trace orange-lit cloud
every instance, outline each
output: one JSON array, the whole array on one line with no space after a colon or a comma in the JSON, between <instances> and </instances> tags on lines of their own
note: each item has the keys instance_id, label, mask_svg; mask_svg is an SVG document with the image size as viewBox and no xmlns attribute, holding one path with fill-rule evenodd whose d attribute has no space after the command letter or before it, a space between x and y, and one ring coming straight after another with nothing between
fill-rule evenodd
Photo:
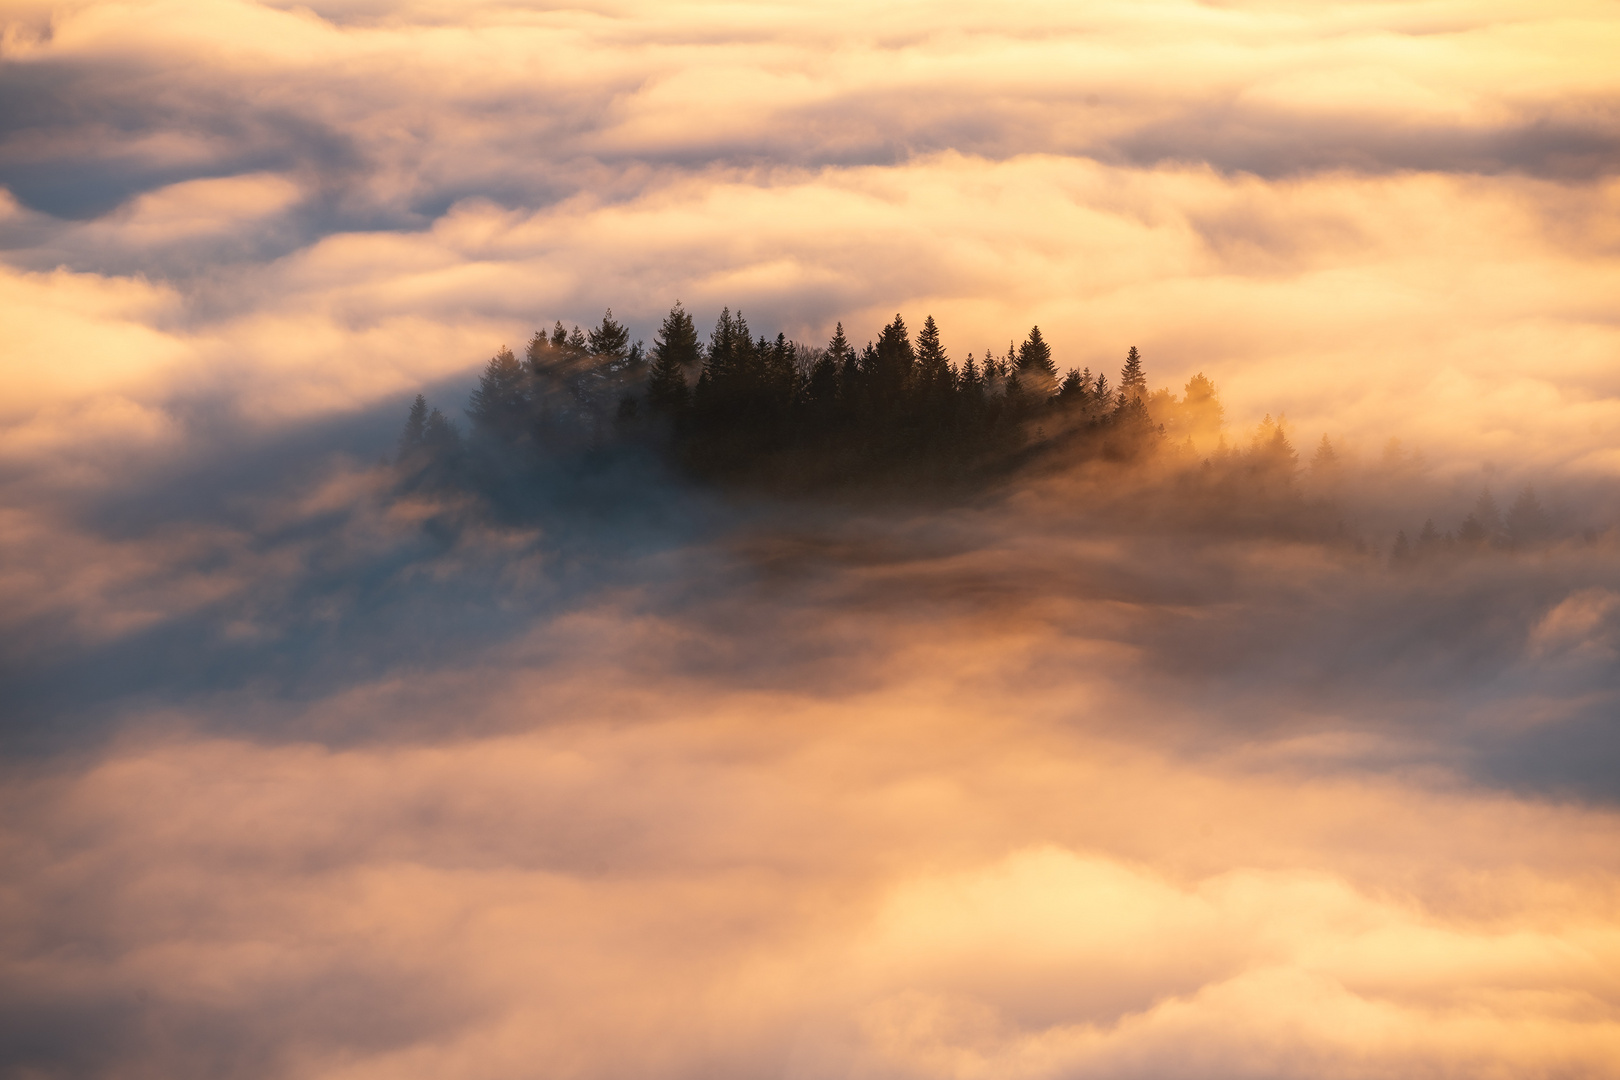
<instances>
[{"instance_id":1,"label":"orange-lit cloud","mask_svg":"<svg viewBox=\"0 0 1620 1080\"><path fill-rule=\"evenodd\" d=\"M179 1077L644 1076L1608 1076L1620 1061L1615 654L1620 638L1620 326L1620 19L1607 3L640 4L62 0L0 10L0 866L0 1073ZM1136 343L1157 386L1205 372L1220 386L1231 446L1279 412L1303 456L1327 432L1344 464L1300 474L1284 493L1189 487L1180 458L1142 475L1109 466L1024 478L957 507L760 506L652 480L619 492L535 480L510 507L398 488L385 464L406 403L421 390L456 417L477 364L545 322L593 322L609 304L644 339L677 297L705 323L730 304L760 330L820 343L840 319L860 344L896 313L936 316L956 360L1042 326L1060 364L1113 372ZM1455 530L1488 484L1504 507L1532 481L1556 529L1543 544L1392 563L1395 531Z\"/></svg>"}]
</instances>

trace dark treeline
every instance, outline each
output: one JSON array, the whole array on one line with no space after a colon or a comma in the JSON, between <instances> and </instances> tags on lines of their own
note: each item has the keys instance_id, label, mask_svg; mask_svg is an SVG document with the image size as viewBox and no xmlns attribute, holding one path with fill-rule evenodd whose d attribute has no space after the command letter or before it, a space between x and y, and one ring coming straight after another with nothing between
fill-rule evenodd
<instances>
[{"instance_id":1,"label":"dark treeline","mask_svg":"<svg viewBox=\"0 0 1620 1080\"><path fill-rule=\"evenodd\" d=\"M409 483L474 485L497 479L523 484L538 466L567 465L568 475L600 477L584 464L633 465L657 458L698 479L788 491L874 485L903 492L969 486L1041 460L1065 464L1092 458L1131 462L1162 451L1175 466L1178 512L1275 531L1286 526L1305 533L1344 534L1340 461L1326 434L1304 464L1279 419L1266 416L1244 448L1228 444L1215 385L1201 373L1189 380L1179 398L1166 389L1149 391L1142 356L1130 347L1114 386L1106 375L1071 369L1060 379L1050 346L1037 326L999 355L992 349L953 362L930 315L914 337L899 314L862 348L855 348L840 323L824 347L754 334L741 313L724 310L704 342L690 314L678 302L664 319L649 350L608 312L590 332L562 327L534 334L521 358L505 347L488 362L465 409L472 428L466 438L444 414L418 395L406 420L397 459ZM1413 535L1401 530L1386 549L1392 566L1412 566L1485 550L1520 550L1570 535L1527 487L1504 512L1487 491L1453 531L1440 532L1431 519ZM1382 470L1392 479L1405 465L1393 439Z\"/></svg>"},{"instance_id":2,"label":"dark treeline","mask_svg":"<svg viewBox=\"0 0 1620 1080\"><path fill-rule=\"evenodd\" d=\"M690 314L678 302L663 321L651 350L629 342L629 332L609 313L591 330L536 332L520 357L504 348L489 361L466 408L473 430L465 445L452 422L418 396L402 435L401 460L429 469L473 468L494 458L511 465L527 455L563 456L629 447L651 448L701 479L812 487L885 479L969 482L1054 447L1118 458L1140 455L1164 433L1150 414L1146 376L1138 350L1130 348L1115 387L1105 375L1072 369L1060 380L1050 347L1037 326L1000 356L993 349L953 362L930 315L914 337L899 314L860 350L851 343L841 323L824 347L754 334L741 313L724 310L704 343Z\"/></svg>"}]
</instances>

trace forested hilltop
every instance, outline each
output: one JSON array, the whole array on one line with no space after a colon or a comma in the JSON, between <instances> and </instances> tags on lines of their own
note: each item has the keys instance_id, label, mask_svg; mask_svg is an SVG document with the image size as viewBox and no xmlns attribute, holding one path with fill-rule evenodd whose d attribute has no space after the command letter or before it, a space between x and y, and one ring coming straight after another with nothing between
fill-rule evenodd
<instances>
[{"instance_id":1,"label":"forested hilltop","mask_svg":"<svg viewBox=\"0 0 1620 1080\"><path fill-rule=\"evenodd\" d=\"M931 315L914 337L899 314L860 350L851 343L841 323L825 346L805 346L782 335L756 337L741 313L723 310L704 344L691 315L678 302L663 321L651 349L629 342L628 331L608 312L593 330L536 332L521 357L504 348L489 361L467 407L473 430L465 442L447 417L418 396L408 418L399 451L402 465L435 473L521 463L526 458L599 454L626 447L651 449L687 473L705 480L803 489L880 482L971 483L1050 453L1130 459L1151 452L1168 439L1182 446L1201 436L1218 436L1222 413L1211 382L1199 374L1178 400L1167 391L1150 392L1141 355L1130 347L1114 385L1106 373L1070 369L1062 378L1038 325L999 355L993 348L954 362Z\"/></svg>"},{"instance_id":2,"label":"forested hilltop","mask_svg":"<svg viewBox=\"0 0 1620 1080\"><path fill-rule=\"evenodd\" d=\"M1092 458L1127 463L1158 455L1171 467L1155 473L1174 493L1156 504L1199 528L1247 528L1327 539L1385 559L1395 568L1442 564L1473 552L1525 550L1594 532L1564 511L1548 510L1526 485L1504 513L1485 489L1453 531L1440 532L1432 518L1412 528L1413 499L1425 498L1417 467L1392 438L1381 463L1363 476L1381 492L1375 502L1407 502L1365 523L1384 535L1367 546L1357 525L1347 524L1342 465L1325 433L1303 464L1279 419L1267 417L1240 446L1227 443L1216 386L1201 372L1180 393L1149 389L1142 356L1131 346L1113 385L1106 374L1071 368L1060 378L1050 346L1037 325L1020 342L953 361L931 315L914 338L900 314L858 351L840 323L825 347L754 335L741 313L724 310L704 343L690 314L677 302L663 321L650 351L607 312L596 328L536 332L520 357L504 347L488 362L465 410L473 425L468 435L418 394L404 426L396 462L404 486L481 488L502 503L531 490L538 471L587 482L599 495L603 476L642 476L651 461L703 482L780 492L878 490L886 495L964 492L1021 468L1063 468ZM1139 512L1151 512L1150 500L1135 499ZM1132 483L1133 499L1147 489Z\"/></svg>"}]
</instances>

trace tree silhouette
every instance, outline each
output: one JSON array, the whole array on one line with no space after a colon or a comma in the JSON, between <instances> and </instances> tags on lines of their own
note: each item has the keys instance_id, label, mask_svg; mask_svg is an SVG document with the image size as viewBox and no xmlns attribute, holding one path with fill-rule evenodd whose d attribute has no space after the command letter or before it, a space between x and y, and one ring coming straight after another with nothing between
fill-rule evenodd
<instances>
[{"instance_id":1,"label":"tree silhouette","mask_svg":"<svg viewBox=\"0 0 1620 1080\"><path fill-rule=\"evenodd\" d=\"M424 395L417 394L407 416L398 444L397 459L403 461L422 447L425 433L428 414L428 406Z\"/></svg>"},{"instance_id":2,"label":"tree silhouette","mask_svg":"<svg viewBox=\"0 0 1620 1080\"><path fill-rule=\"evenodd\" d=\"M686 371L696 368L701 359L698 335L692 318L678 300L665 318L655 338L647 394L648 404L652 409L668 413L678 412L687 404L689 393Z\"/></svg>"},{"instance_id":3,"label":"tree silhouette","mask_svg":"<svg viewBox=\"0 0 1620 1080\"><path fill-rule=\"evenodd\" d=\"M1126 360L1121 370L1119 391L1122 398L1141 397L1146 395L1147 389L1146 379L1140 354L1134 345L1129 348Z\"/></svg>"},{"instance_id":4,"label":"tree silhouette","mask_svg":"<svg viewBox=\"0 0 1620 1080\"><path fill-rule=\"evenodd\" d=\"M1528 546L1542 540L1548 530L1547 517L1532 487L1526 486L1517 497L1507 513L1504 522L1507 536L1511 544L1516 547Z\"/></svg>"},{"instance_id":5,"label":"tree silhouette","mask_svg":"<svg viewBox=\"0 0 1620 1080\"><path fill-rule=\"evenodd\" d=\"M590 331L587 340L588 352L595 357L604 357L612 359L624 359L629 353L629 330L613 319L611 307L605 313L601 324Z\"/></svg>"},{"instance_id":6,"label":"tree silhouette","mask_svg":"<svg viewBox=\"0 0 1620 1080\"><path fill-rule=\"evenodd\" d=\"M512 441L521 438L527 425L529 410L529 377L510 349L503 347L487 364L478 386L472 393L469 411L478 432L500 441Z\"/></svg>"},{"instance_id":7,"label":"tree silhouette","mask_svg":"<svg viewBox=\"0 0 1620 1080\"><path fill-rule=\"evenodd\" d=\"M521 361L504 347L487 364L467 405L476 439L467 469L558 454L612 453L617 445L667 449L673 462L703 477L729 479L801 477L807 483L858 481L902 474L956 482L991 475L1037 453L1128 457L1151 450L1165 433L1150 409L1180 407L1168 393L1111 395L1107 379L1071 369L1059 387L1051 348L1037 325L999 357L991 350L953 366L936 318L927 314L915 339L899 313L858 353L840 321L824 348L802 346L782 333L755 336L741 312L723 308L704 344L685 306L676 301L662 321L649 354L609 309L588 333L559 321L530 339ZM401 438L401 454L435 440L454 456L460 434L422 399L414 403ZM1201 377L1189 385L1189 403L1204 386L1203 407L1220 416L1212 385ZM1125 377L1138 389L1146 385L1135 349Z\"/></svg>"},{"instance_id":8,"label":"tree silhouette","mask_svg":"<svg viewBox=\"0 0 1620 1080\"><path fill-rule=\"evenodd\" d=\"M1057 368L1052 358L1052 353L1038 326L1032 327L1024 342L1018 348L1016 367L1023 388L1032 393L1045 397L1050 395L1056 387Z\"/></svg>"},{"instance_id":9,"label":"tree silhouette","mask_svg":"<svg viewBox=\"0 0 1620 1080\"><path fill-rule=\"evenodd\" d=\"M1322 472L1338 465L1338 456L1327 435L1323 433L1312 457L1311 465L1313 472Z\"/></svg>"}]
</instances>

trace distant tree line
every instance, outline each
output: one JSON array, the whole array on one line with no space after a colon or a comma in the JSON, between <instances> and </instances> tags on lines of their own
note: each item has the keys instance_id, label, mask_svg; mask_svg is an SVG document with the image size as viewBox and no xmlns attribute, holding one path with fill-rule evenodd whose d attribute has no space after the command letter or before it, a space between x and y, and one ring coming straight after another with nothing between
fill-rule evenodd
<instances>
[{"instance_id":1,"label":"distant tree line","mask_svg":"<svg viewBox=\"0 0 1620 1080\"><path fill-rule=\"evenodd\" d=\"M1521 549L1533 547L1554 537L1552 520L1531 486L1525 486L1504 513L1488 488L1482 490L1473 508L1453 530L1440 532L1432 518L1426 519L1421 529L1411 538L1404 529L1398 532L1390 552L1390 564L1397 568L1417 565L1493 549Z\"/></svg>"},{"instance_id":2,"label":"distant tree line","mask_svg":"<svg viewBox=\"0 0 1620 1080\"><path fill-rule=\"evenodd\" d=\"M464 442L453 424L419 395L401 436L400 461L424 468L446 468L457 459L601 451L621 446L651 447L698 477L821 485L898 474L936 479L977 476L1057 445L1126 459L1144 453L1164 434L1150 413L1146 374L1137 348L1128 349L1116 386L1105 375L1071 368L1060 380L1050 345L1037 325L999 356L993 348L954 362L931 315L914 337L899 314L860 350L849 340L841 322L823 347L754 334L742 314L724 309L704 343L689 312L678 302L664 319L649 350L607 311L597 328L536 332L520 357L504 347L488 362L466 408L473 430ZM1213 404L1213 386L1201 377L1200 389Z\"/></svg>"},{"instance_id":3,"label":"distant tree line","mask_svg":"<svg viewBox=\"0 0 1620 1080\"><path fill-rule=\"evenodd\" d=\"M504 347L488 361L465 408L472 427L465 439L452 421L418 394L405 420L397 461L412 482L520 475L529 464L615 457L620 451L649 452L702 479L800 489L876 481L973 482L1045 456L1131 460L1166 448L1194 470L1183 477L1232 509L1265 512L1267 497L1296 498L1300 462L1281 417L1266 416L1244 448L1228 444L1215 385L1202 373L1190 378L1179 398L1166 389L1149 391L1143 357L1129 347L1114 385L1106 374L1071 368L1060 378L1051 347L1037 325L1018 342L953 361L931 315L914 337L899 314L858 350L840 322L823 347L754 334L741 313L725 309L704 342L690 313L678 301L663 320L649 350L608 311L589 332L561 325L534 334L520 357ZM1441 533L1431 519L1414 535L1398 533L1389 560L1400 567L1469 551L1525 547L1550 537L1549 517L1528 487L1504 513L1487 490L1456 529ZM1340 469L1339 455L1325 434L1310 457L1308 473L1322 490L1330 490ZM1384 464L1403 468L1398 441L1392 440Z\"/></svg>"}]
</instances>

